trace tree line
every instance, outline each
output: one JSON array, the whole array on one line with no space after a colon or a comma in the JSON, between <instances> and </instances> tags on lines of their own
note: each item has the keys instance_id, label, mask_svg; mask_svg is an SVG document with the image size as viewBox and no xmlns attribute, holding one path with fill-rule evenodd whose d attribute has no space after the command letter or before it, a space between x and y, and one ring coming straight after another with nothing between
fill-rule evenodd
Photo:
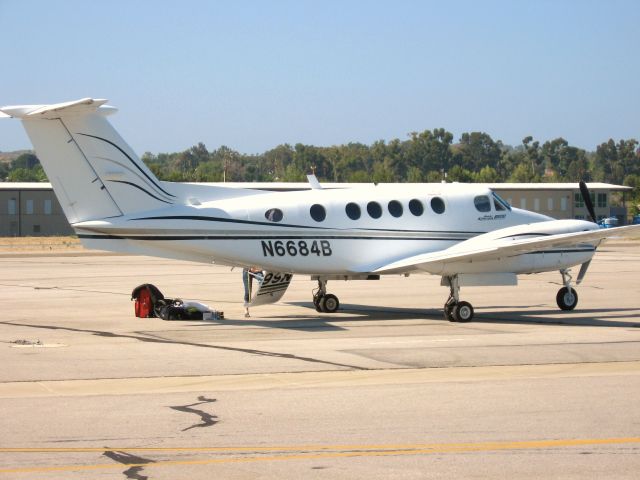
<instances>
[{"instance_id":1,"label":"tree line","mask_svg":"<svg viewBox=\"0 0 640 480\"><path fill-rule=\"evenodd\" d=\"M640 201L640 155L639 142L635 139L609 140L600 144L592 152L570 145L563 137L541 143L528 135L517 147L506 145L483 132L463 133L456 144L452 133L440 128L411 133L406 140L376 141L370 145L354 143L325 147L300 144L282 144L261 154L243 154L225 146L209 151L202 142L182 152L152 154L148 152L141 157L158 178L169 181L210 182L271 182L275 181L288 182L305 181L308 173L314 172L320 181L339 182L439 182L445 179L449 181L494 183L499 182L557 182L598 181L634 187L634 197ZM34 154L26 153L13 160L10 164L0 164L0 177L12 181L46 181L46 177Z\"/></svg>"}]
</instances>

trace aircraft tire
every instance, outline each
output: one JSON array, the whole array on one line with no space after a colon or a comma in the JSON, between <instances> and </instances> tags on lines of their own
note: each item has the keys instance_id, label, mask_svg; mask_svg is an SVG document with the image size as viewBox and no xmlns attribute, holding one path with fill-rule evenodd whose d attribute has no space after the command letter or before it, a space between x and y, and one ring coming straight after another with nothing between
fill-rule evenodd
<instances>
[{"instance_id":1,"label":"aircraft tire","mask_svg":"<svg viewBox=\"0 0 640 480\"><path fill-rule=\"evenodd\" d=\"M463 323L468 322L472 320L474 314L474 310L471 304L465 301L461 301L456 304L453 309L452 314L455 321Z\"/></svg>"},{"instance_id":2,"label":"aircraft tire","mask_svg":"<svg viewBox=\"0 0 640 480\"><path fill-rule=\"evenodd\" d=\"M573 310L576 306L578 302L578 296L577 291L572 287L570 291L568 287L562 287L558 292L556 298L557 303L558 307L562 310L567 311Z\"/></svg>"},{"instance_id":3,"label":"aircraft tire","mask_svg":"<svg viewBox=\"0 0 640 480\"><path fill-rule=\"evenodd\" d=\"M321 301L323 297L323 295L314 295L313 299L313 303L317 312L323 312L323 310L321 306Z\"/></svg>"},{"instance_id":4,"label":"aircraft tire","mask_svg":"<svg viewBox=\"0 0 640 480\"><path fill-rule=\"evenodd\" d=\"M444 305L444 313L445 319L446 319L451 322L455 322L456 321L453 315L453 309L455 305L455 304L448 303Z\"/></svg>"},{"instance_id":5,"label":"aircraft tire","mask_svg":"<svg viewBox=\"0 0 640 480\"><path fill-rule=\"evenodd\" d=\"M323 312L328 313L333 313L338 310L339 306L339 300L335 295L331 294L325 294L320 301L320 306Z\"/></svg>"}]
</instances>

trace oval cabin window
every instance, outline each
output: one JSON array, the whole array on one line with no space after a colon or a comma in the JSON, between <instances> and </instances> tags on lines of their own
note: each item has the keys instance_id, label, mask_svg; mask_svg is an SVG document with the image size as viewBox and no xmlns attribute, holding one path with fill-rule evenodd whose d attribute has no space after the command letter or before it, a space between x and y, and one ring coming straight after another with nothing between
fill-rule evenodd
<instances>
[{"instance_id":1,"label":"oval cabin window","mask_svg":"<svg viewBox=\"0 0 640 480\"><path fill-rule=\"evenodd\" d=\"M435 213L440 214L444 213L445 209L445 205L443 200L439 197L435 197L433 198L432 198L430 203L432 209Z\"/></svg>"},{"instance_id":2,"label":"oval cabin window","mask_svg":"<svg viewBox=\"0 0 640 480\"><path fill-rule=\"evenodd\" d=\"M359 219L361 215L361 210L358 204L351 202L345 206L345 211L347 215L350 219L355 220Z\"/></svg>"},{"instance_id":3,"label":"oval cabin window","mask_svg":"<svg viewBox=\"0 0 640 480\"><path fill-rule=\"evenodd\" d=\"M273 208L268 210L265 212L265 218L270 221L275 222L280 222L283 218L283 212L279 209L277 208Z\"/></svg>"},{"instance_id":4,"label":"oval cabin window","mask_svg":"<svg viewBox=\"0 0 640 480\"><path fill-rule=\"evenodd\" d=\"M398 217L402 216L403 212L403 208L401 203L397 200L393 200L388 203L388 210L390 214L394 217L398 218Z\"/></svg>"},{"instance_id":5,"label":"oval cabin window","mask_svg":"<svg viewBox=\"0 0 640 480\"><path fill-rule=\"evenodd\" d=\"M372 201L367 204L367 211L370 216L375 219L380 218L382 214L382 209L379 203L375 202L376 201Z\"/></svg>"},{"instance_id":6,"label":"oval cabin window","mask_svg":"<svg viewBox=\"0 0 640 480\"><path fill-rule=\"evenodd\" d=\"M325 207L319 204L315 204L310 207L310 214L313 219L318 222L321 222L325 220L326 216L326 212Z\"/></svg>"}]
</instances>

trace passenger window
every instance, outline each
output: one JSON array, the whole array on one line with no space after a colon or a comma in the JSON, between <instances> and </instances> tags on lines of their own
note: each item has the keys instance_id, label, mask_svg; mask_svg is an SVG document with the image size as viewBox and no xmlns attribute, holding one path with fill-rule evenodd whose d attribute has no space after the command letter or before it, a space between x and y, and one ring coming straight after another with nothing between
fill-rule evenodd
<instances>
[{"instance_id":1,"label":"passenger window","mask_svg":"<svg viewBox=\"0 0 640 480\"><path fill-rule=\"evenodd\" d=\"M444 213L445 209L445 205L443 200L439 197L435 197L433 198L432 198L430 203L432 209L435 213L440 214Z\"/></svg>"},{"instance_id":2,"label":"passenger window","mask_svg":"<svg viewBox=\"0 0 640 480\"><path fill-rule=\"evenodd\" d=\"M474 199L474 203L477 210L481 212L487 212L491 211L491 205L488 196L481 195L483 196L476 196Z\"/></svg>"},{"instance_id":3,"label":"passenger window","mask_svg":"<svg viewBox=\"0 0 640 480\"><path fill-rule=\"evenodd\" d=\"M388 210L390 214L394 217L398 218L398 217L402 216L403 212L403 208L401 203L395 200L393 200L388 203Z\"/></svg>"},{"instance_id":4,"label":"passenger window","mask_svg":"<svg viewBox=\"0 0 640 480\"><path fill-rule=\"evenodd\" d=\"M423 205L421 201L417 199L412 199L409 203L409 209L411 213L415 216L420 216L424 213L424 209Z\"/></svg>"},{"instance_id":5,"label":"passenger window","mask_svg":"<svg viewBox=\"0 0 640 480\"><path fill-rule=\"evenodd\" d=\"M346 205L345 210L345 211L347 215L350 219L355 220L359 219L361 215L361 210L358 204L351 202Z\"/></svg>"},{"instance_id":6,"label":"passenger window","mask_svg":"<svg viewBox=\"0 0 640 480\"><path fill-rule=\"evenodd\" d=\"M376 201L372 201L367 204L367 211L370 216L375 219L380 218L382 214L382 209L379 203L375 202Z\"/></svg>"},{"instance_id":7,"label":"passenger window","mask_svg":"<svg viewBox=\"0 0 640 480\"><path fill-rule=\"evenodd\" d=\"M280 209L274 208L270 209L265 212L265 218L270 221L275 222L280 222L283 218L283 213Z\"/></svg>"},{"instance_id":8,"label":"passenger window","mask_svg":"<svg viewBox=\"0 0 640 480\"><path fill-rule=\"evenodd\" d=\"M326 217L326 211L324 207L319 204L315 204L310 207L310 214L313 219L318 222L323 222Z\"/></svg>"}]
</instances>

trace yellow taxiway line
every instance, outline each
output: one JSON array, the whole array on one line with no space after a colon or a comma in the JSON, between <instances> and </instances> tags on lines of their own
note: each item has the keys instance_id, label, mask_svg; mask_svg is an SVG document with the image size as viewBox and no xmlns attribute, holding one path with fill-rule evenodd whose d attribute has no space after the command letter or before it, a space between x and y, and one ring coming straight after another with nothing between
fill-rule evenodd
<instances>
[{"instance_id":1,"label":"yellow taxiway line","mask_svg":"<svg viewBox=\"0 0 640 480\"><path fill-rule=\"evenodd\" d=\"M640 361L609 362L500 366L403 369L352 371L337 370L331 371L202 376L64 380L0 382L0 399L11 398L33 398L42 397L173 393L199 391L239 391L281 389L317 388L395 384L412 384L454 382L470 382L511 380L537 378L555 378L621 375L640 375Z\"/></svg>"},{"instance_id":2,"label":"yellow taxiway line","mask_svg":"<svg viewBox=\"0 0 640 480\"><path fill-rule=\"evenodd\" d=\"M66 465L6 468L0 469L0 473L18 473L90 470L139 467L149 468L162 466L195 465L291 460L408 455L481 452L494 451L559 448L587 446L598 446L632 444L640 444L640 437L628 437L624 438L578 439L461 443L396 444L316 445L257 447L205 447L185 448L181 447L101 448L0 448L0 453L71 453L138 452L151 452L236 453L254 453L258 455L234 457L210 458L187 460L151 460L147 463L133 463L124 465L120 463L80 465Z\"/></svg>"}]
</instances>

